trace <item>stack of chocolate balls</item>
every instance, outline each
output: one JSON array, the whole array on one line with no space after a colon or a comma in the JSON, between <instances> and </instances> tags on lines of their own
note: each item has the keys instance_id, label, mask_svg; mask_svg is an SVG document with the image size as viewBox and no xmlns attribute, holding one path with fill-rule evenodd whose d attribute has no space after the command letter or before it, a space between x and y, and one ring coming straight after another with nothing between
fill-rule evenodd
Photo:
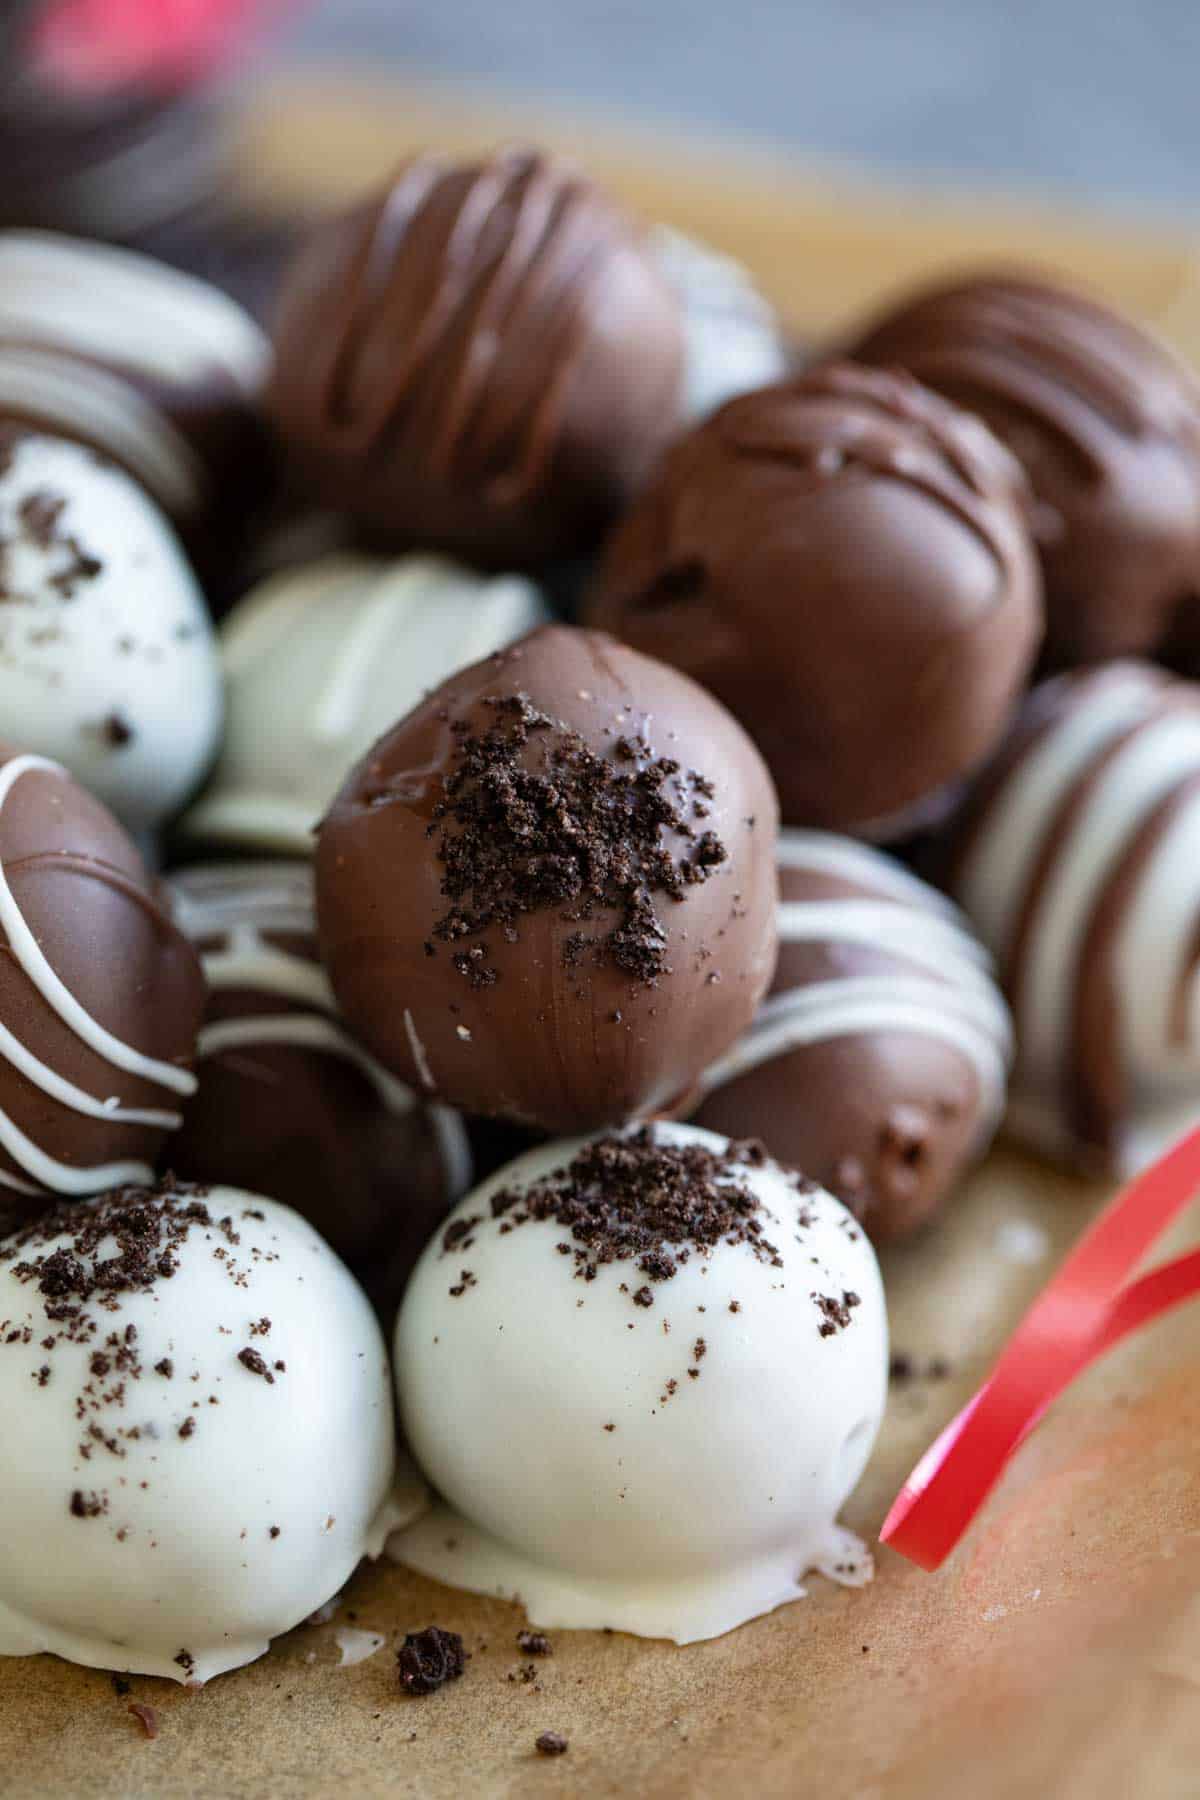
<instances>
[{"instance_id":1,"label":"stack of chocolate balls","mask_svg":"<svg viewBox=\"0 0 1200 1800\"><path fill-rule=\"evenodd\" d=\"M460 1585L522 1596L540 1624L610 1625L688 1641L791 1598L806 1567L865 1580L870 1560L835 1520L869 1455L886 1397L886 1315L874 1247L929 1226L1001 1125L1053 1157L1105 1174L1138 1165L1200 1115L1200 394L1188 373L1135 325L1043 277L987 274L906 301L802 372L774 311L736 266L665 229L646 230L573 166L513 150L469 165L413 156L383 190L314 229L279 284L270 338L225 293L132 252L30 228L0 238L0 1065L0 1405L8 1419L0 1647L198 1679L246 1660L323 1601L395 1525L401 1559ZM391 1374L376 1315L396 1322L395 1376L405 1437L441 1498L430 1512L392 1502Z\"/></svg>"}]
</instances>

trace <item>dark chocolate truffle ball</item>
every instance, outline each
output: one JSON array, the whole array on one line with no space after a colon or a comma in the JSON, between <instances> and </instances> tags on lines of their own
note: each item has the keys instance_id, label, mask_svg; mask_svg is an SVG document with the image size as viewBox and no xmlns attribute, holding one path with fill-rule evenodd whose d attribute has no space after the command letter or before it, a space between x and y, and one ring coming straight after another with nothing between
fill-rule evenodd
<instances>
[{"instance_id":1,"label":"dark chocolate truffle ball","mask_svg":"<svg viewBox=\"0 0 1200 1800\"><path fill-rule=\"evenodd\" d=\"M228 1183L266 1194L297 1209L375 1289L383 1279L401 1284L441 1217L474 1179L464 1124L446 1108L429 1106L358 1047L341 1021L317 953L311 870L306 863L212 864L179 873L169 883L177 920L201 953L210 996L197 1047L199 1086L170 1151L172 1169L187 1180Z\"/></svg>"},{"instance_id":2,"label":"dark chocolate truffle ball","mask_svg":"<svg viewBox=\"0 0 1200 1800\"><path fill-rule=\"evenodd\" d=\"M772 990L750 1031L706 1074L695 1122L731 1136L761 1138L775 1156L831 1189L860 1216L876 1242L908 1236L936 1211L957 1179L986 1148L1003 1110L1012 1030L987 957L952 904L885 854L851 840L821 833L786 831L780 839L780 954Z\"/></svg>"},{"instance_id":3,"label":"dark chocolate truffle ball","mask_svg":"<svg viewBox=\"0 0 1200 1800\"><path fill-rule=\"evenodd\" d=\"M1163 344L1100 303L1042 278L987 274L919 294L886 314L850 352L864 361L904 367L918 380L979 415L1006 442L1027 471L1035 497L1032 525L1045 576L1048 659L1061 665L1178 648L1200 653L1200 385Z\"/></svg>"},{"instance_id":4,"label":"dark chocolate truffle ball","mask_svg":"<svg viewBox=\"0 0 1200 1800\"><path fill-rule=\"evenodd\" d=\"M191 1066L204 1000L204 982L196 955L172 923L131 839L104 806L51 761L0 746L0 1165L0 1201L43 1195L83 1196L125 1183L146 1181L169 1133L180 1124L180 1102L196 1090Z\"/></svg>"},{"instance_id":5,"label":"dark chocolate truffle ball","mask_svg":"<svg viewBox=\"0 0 1200 1800\"><path fill-rule=\"evenodd\" d=\"M1058 677L1036 688L1000 755L976 785L947 843L946 882L995 956L1015 1019L1018 1051L1008 1123L1014 1135L1092 1173L1125 1175L1137 1170L1200 1120L1200 1017L1197 976L1200 935L1200 686L1172 678L1148 664L1129 661Z\"/></svg>"},{"instance_id":6,"label":"dark chocolate truffle ball","mask_svg":"<svg viewBox=\"0 0 1200 1800\"><path fill-rule=\"evenodd\" d=\"M319 831L316 870L321 951L347 1022L386 1066L432 1099L554 1131L584 1130L672 1104L748 1024L771 976L775 955L775 800L766 770L749 739L713 699L684 677L594 632L548 626L451 678L385 736L352 772Z\"/></svg>"},{"instance_id":7,"label":"dark chocolate truffle ball","mask_svg":"<svg viewBox=\"0 0 1200 1800\"><path fill-rule=\"evenodd\" d=\"M686 670L724 701L756 740L775 779L785 820L876 835L897 833L987 753L1002 732L1037 648L1041 627L1039 578L1021 511L1021 471L981 423L902 377L843 364L735 399L676 446L612 541L589 610L589 621Z\"/></svg>"},{"instance_id":8,"label":"dark chocolate truffle ball","mask_svg":"<svg viewBox=\"0 0 1200 1800\"><path fill-rule=\"evenodd\" d=\"M349 512L391 545L445 548L481 565L523 566L588 547L627 503L677 423L682 403L683 335L680 306L637 230L607 197L573 169L534 152L504 152L483 163L455 166L424 156L405 164L385 193L319 229L284 281L275 330L277 362L270 404L295 476L323 503Z\"/></svg>"}]
</instances>

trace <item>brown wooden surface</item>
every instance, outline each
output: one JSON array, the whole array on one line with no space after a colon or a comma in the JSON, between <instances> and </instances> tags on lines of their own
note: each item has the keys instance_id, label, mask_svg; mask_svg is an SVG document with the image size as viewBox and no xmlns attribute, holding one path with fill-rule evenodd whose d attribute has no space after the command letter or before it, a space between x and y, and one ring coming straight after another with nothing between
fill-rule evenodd
<instances>
[{"instance_id":1,"label":"brown wooden surface","mask_svg":"<svg viewBox=\"0 0 1200 1800\"><path fill-rule=\"evenodd\" d=\"M297 1629L260 1663L194 1692L135 1678L134 1697L160 1709L161 1736L150 1744L105 1676L46 1659L0 1660L0 1793L24 1796L607 1795L817 1797L834 1800L1054 1794L1068 1800L1161 1800L1196 1793L1200 1763L1200 1419L1200 1308L1127 1345L1065 1399L1015 1462L984 1518L943 1572L931 1578L885 1552L873 1587L851 1594L814 1579L811 1596L716 1642L686 1649L619 1636L559 1633L537 1691L511 1682L520 1614L384 1567L359 1573L334 1623ZM802 332L832 332L882 291L936 266L995 256L1054 261L1198 345L1191 246L1180 235L912 196L878 196L744 152L737 157L555 119L326 80L264 92L246 150L257 183L279 198L330 201L377 175L408 146L432 142L454 149L518 136L548 139L585 158L646 212L694 230L746 259ZM873 1467L849 1510L849 1522L871 1533L917 1453L977 1384L1014 1321L1102 1196L1001 1151L990 1160L935 1235L886 1261L894 1345L919 1360L948 1357L952 1376L896 1389ZM347 1614L391 1637L434 1621L463 1631L474 1654L463 1681L423 1702L401 1698L389 1648L354 1669L339 1668L334 1633ZM569 1736L569 1755L553 1764L533 1755L533 1737L549 1728ZM1038 1245L1044 1255L1013 1261L1012 1244Z\"/></svg>"}]
</instances>

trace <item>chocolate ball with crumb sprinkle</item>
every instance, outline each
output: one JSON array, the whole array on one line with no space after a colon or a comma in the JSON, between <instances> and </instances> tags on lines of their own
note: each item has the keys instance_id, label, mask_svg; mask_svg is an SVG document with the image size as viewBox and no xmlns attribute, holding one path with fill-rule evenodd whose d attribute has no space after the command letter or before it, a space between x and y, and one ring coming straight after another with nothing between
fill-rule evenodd
<instances>
[{"instance_id":1,"label":"chocolate ball with crumb sprinkle","mask_svg":"<svg viewBox=\"0 0 1200 1800\"><path fill-rule=\"evenodd\" d=\"M381 1063L428 1096L471 1111L553 1131L587 1130L668 1109L687 1093L703 1068L745 1028L772 975L775 957L777 804L766 768L747 735L712 697L686 677L596 632L554 625L458 673L404 719L353 770L319 831L316 872L321 950L344 1016Z\"/></svg>"}]
</instances>

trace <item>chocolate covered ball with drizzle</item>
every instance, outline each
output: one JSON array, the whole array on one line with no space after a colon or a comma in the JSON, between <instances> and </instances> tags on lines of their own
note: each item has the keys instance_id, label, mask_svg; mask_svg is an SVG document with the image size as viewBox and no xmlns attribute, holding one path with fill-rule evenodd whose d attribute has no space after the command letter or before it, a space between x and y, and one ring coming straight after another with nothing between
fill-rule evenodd
<instances>
[{"instance_id":1,"label":"chocolate covered ball with drizzle","mask_svg":"<svg viewBox=\"0 0 1200 1800\"><path fill-rule=\"evenodd\" d=\"M125 468L162 508L203 570L223 572L269 485L271 464L258 406L271 361L269 341L244 311L218 289L133 252L38 232L0 232L0 417L78 440Z\"/></svg>"},{"instance_id":2,"label":"chocolate covered ball with drizzle","mask_svg":"<svg viewBox=\"0 0 1200 1800\"><path fill-rule=\"evenodd\" d=\"M950 902L883 853L848 839L813 832L785 831L780 838L780 954L772 990L749 1031L703 1077L695 1122L728 1135L761 1137L780 1161L808 1172L854 1210L876 1242L907 1236L933 1216L959 1177L986 1149L1003 1110L1012 1033L1006 1007L991 976L989 958Z\"/></svg>"},{"instance_id":3,"label":"chocolate covered ball with drizzle","mask_svg":"<svg viewBox=\"0 0 1200 1800\"><path fill-rule=\"evenodd\" d=\"M311 868L305 863L278 862L205 865L180 872L169 881L176 919L200 952L210 995L197 1047L199 1090L185 1106L183 1127L171 1144L171 1167L185 1179L206 1182L225 1179L285 1202L308 1219L376 1294L398 1291L437 1222L473 1180L471 1154L463 1122L445 1107L429 1106L360 1048L341 1021L317 953Z\"/></svg>"},{"instance_id":4,"label":"chocolate covered ball with drizzle","mask_svg":"<svg viewBox=\"0 0 1200 1800\"><path fill-rule=\"evenodd\" d=\"M191 1068L205 988L197 956L169 918L133 842L105 808L53 761L0 746L0 1125L0 1201L85 1196L127 1182L147 1181L167 1138L180 1124L180 1104L196 1090Z\"/></svg>"},{"instance_id":5,"label":"chocolate covered ball with drizzle","mask_svg":"<svg viewBox=\"0 0 1200 1800\"><path fill-rule=\"evenodd\" d=\"M1200 384L1164 344L1099 301L1044 277L995 272L936 287L902 301L867 330L850 352L865 362L906 368L918 380L982 417L1024 465L1035 499L1031 522L1045 576L1048 657L1060 666L1159 651L1200 658Z\"/></svg>"},{"instance_id":6,"label":"chocolate covered ball with drizzle","mask_svg":"<svg viewBox=\"0 0 1200 1800\"><path fill-rule=\"evenodd\" d=\"M392 546L444 549L479 565L521 567L588 549L628 502L678 423L682 404L683 334L680 306L638 230L600 190L569 166L535 152L506 150L483 162L455 165L422 155L403 166L385 192L317 230L285 280L277 314L271 408L294 476L317 500L349 513Z\"/></svg>"},{"instance_id":7,"label":"chocolate covered ball with drizzle","mask_svg":"<svg viewBox=\"0 0 1200 1800\"><path fill-rule=\"evenodd\" d=\"M321 952L347 1022L384 1065L432 1099L554 1131L593 1126L659 1110L675 1101L748 1024L771 976L775 954L775 800L765 768L749 739L714 700L686 678L596 632L549 626L449 679L380 741L351 774L319 832L316 867Z\"/></svg>"},{"instance_id":8,"label":"chocolate covered ball with drizzle","mask_svg":"<svg viewBox=\"0 0 1200 1800\"><path fill-rule=\"evenodd\" d=\"M995 956L1015 1017L1018 1051L1009 1121L1013 1134L1090 1172L1127 1174L1144 1165L1200 1119L1200 1008L1196 957L1200 938L1200 688L1133 661L1059 677L1034 691L1008 743L977 785L946 848L946 882Z\"/></svg>"},{"instance_id":9,"label":"chocolate covered ball with drizzle","mask_svg":"<svg viewBox=\"0 0 1200 1800\"><path fill-rule=\"evenodd\" d=\"M981 423L905 378L842 364L733 400L668 453L646 493L612 539L587 617L645 652L680 666L724 701L754 737L774 776L785 821L885 837L911 828L937 808L951 787L987 754L1003 731L1037 649L1041 631L1040 580L1022 512L1023 477L1009 454Z\"/></svg>"}]
</instances>

